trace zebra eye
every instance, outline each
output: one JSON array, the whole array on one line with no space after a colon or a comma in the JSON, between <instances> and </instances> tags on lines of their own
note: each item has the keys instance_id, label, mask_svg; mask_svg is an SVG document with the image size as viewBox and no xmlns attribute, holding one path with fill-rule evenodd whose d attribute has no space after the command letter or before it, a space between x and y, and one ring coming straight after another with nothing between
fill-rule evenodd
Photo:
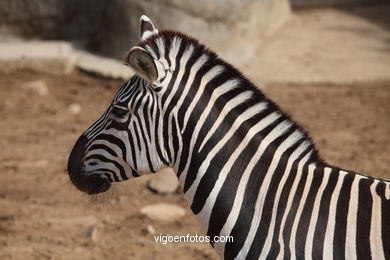
<instances>
[{"instance_id":1,"label":"zebra eye","mask_svg":"<svg viewBox=\"0 0 390 260\"><path fill-rule=\"evenodd\" d=\"M122 118L127 115L128 111L128 109L127 108L114 105L112 109L112 114L115 116L119 118Z\"/></svg>"}]
</instances>

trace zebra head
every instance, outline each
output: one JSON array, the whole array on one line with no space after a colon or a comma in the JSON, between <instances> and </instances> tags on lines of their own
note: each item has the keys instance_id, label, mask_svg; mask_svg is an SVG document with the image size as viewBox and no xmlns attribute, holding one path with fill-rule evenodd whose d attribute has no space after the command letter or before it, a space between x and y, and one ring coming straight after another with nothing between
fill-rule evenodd
<instances>
[{"instance_id":1,"label":"zebra head","mask_svg":"<svg viewBox=\"0 0 390 260\"><path fill-rule=\"evenodd\" d=\"M130 52L127 63L135 70L137 74L124 83L103 115L80 136L73 148L68 160L68 173L73 184L80 190L90 194L100 193L109 189L112 183L154 172L171 165L166 152L163 148L164 144L162 131L164 127L162 121L162 109L160 101L161 95L158 83L167 75L167 69L162 62L156 62L142 47L133 47ZM141 33L141 41L145 41L158 32L148 17L142 16L140 21Z\"/></svg>"}]
</instances>

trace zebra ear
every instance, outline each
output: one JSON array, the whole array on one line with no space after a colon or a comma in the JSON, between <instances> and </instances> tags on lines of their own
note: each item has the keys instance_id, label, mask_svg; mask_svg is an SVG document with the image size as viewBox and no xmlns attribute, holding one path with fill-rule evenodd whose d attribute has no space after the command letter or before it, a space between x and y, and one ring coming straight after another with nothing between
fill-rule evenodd
<instances>
[{"instance_id":1,"label":"zebra ear","mask_svg":"<svg viewBox=\"0 0 390 260\"><path fill-rule=\"evenodd\" d=\"M157 80L158 74L157 68L155 63L150 55L145 49L141 48L142 47L134 46L130 51L127 57L127 62L130 67L140 76L152 83Z\"/></svg>"},{"instance_id":2,"label":"zebra ear","mask_svg":"<svg viewBox=\"0 0 390 260\"><path fill-rule=\"evenodd\" d=\"M146 15L142 15L140 19L140 31L141 41L145 40L151 36L151 35L159 33L158 32L158 31L150 19Z\"/></svg>"}]
</instances>

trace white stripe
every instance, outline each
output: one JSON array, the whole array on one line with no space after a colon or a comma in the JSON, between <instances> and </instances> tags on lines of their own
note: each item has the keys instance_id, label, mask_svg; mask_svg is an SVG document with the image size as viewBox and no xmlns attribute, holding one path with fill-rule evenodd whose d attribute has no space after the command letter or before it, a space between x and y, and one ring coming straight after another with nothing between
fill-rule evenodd
<instances>
[{"instance_id":1,"label":"white stripe","mask_svg":"<svg viewBox=\"0 0 390 260\"><path fill-rule=\"evenodd\" d=\"M149 98L149 96L147 95L145 95L142 100L137 112L140 119L139 121L141 129L143 130L146 140L143 141L149 144L151 143L151 139L150 139L146 129L146 123L145 118L143 112L145 105Z\"/></svg>"},{"instance_id":2,"label":"white stripe","mask_svg":"<svg viewBox=\"0 0 390 260\"><path fill-rule=\"evenodd\" d=\"M313 208L311 212L310 220L308 230L308 232L305 245L305 258L308 259L312 258L312 254L313 250L312 251L314 240L314 236L317 220L318 222L319 211L322 197L324 194L324 190L327 186L331 171L331 169L329 168L325 168L323 175L324 175L322 179L321 184L317 192L314 202Z\"/></svg>"},{"instance_id":3,"label":"white stripe","mask_svg":"<svg viewBox=\"0 0 390 260\"><path fill-rule=\"evenodd\" d=\"M246 258L248 252L252 244L257 230L259 226L262 214L265 199L266 195L269 190L269 186L274 172L276 168L280 158L280 154L276 155L278 156L274 156L268 169L265 175L256 200L255 209L253 217L251 222L249 231L243 246L237 256L237 259L242 259ZM267 136L261 143L260 146L264 149L274 140L283 134L291 127L292 123L286 120L276 126Z\"/></svg>"},{"instance_id":4,"label":"white stripe","mask_svg":"<svg viewBox=\"0 0 390 260\"><path fill-rule=\"evenodd\" d=\"M158 140L158 144L157 144L161 149L162 156L166 161L168 158L168 154L166 148L165 149L163 130L163 124L164 122L162 116L163 118L162 106L161 102L157 102L158 109L160 112L160 120L158 121L155 120L155 124L158 124L157 130ZM155 127L154 128L155 130Z\"/></svg>"},{"instance_id":5,"label":"white stripe","mask_svg":"<svg viewBox=\"0 0 390 260\"><path fill-rule=\"evenodd\" d=\"M102 116L96 121L85 131L85 135L86 135L88 139L90 139L97 133L101 131L107 121L109 114L109 109L111 105L111 102L110 104L107 108ZM128 87L132 79L129 79L125 84L127 85L123 86L122 86L118 93L115 95L114 100L124 92Z\"/></svg>"},{"instance_id":6,"label":"white stripe","mask_svg":"<svg viewBox=\"0 0 390 260\"><path fill-rule=\"evenodd\" d=\"M248 119L251 118L262 111L266 105L266 104L267 103L263 102L262 103L258 103L254 105L249 108L243 113L238 117L236 119L231 127L229 131L224 137L222 140L220 140L210 153L213 157L215 152L219 150L230 138L242 123ZM190 159L192 158L193 146L193 145L189 148L189 153L185 168L184 169L179 178L180 183L184 186L185 181L188 170L188 168L190 164ZM273 116L274 119L281 117L279 113L275 112L268 116L274 115ZM190 196L189 198L191 202L190 204L192 203L192 199Z\"/></svg>"},{"instance_id":7,"label":"white stripe","mask_svg":"<svg viewBox=\"0 0 390 260\"><path fill-rule=\"evenodd\" d=\"M194 49L195 48L191 45L187 47L179 61L180 63L180 69L177 75L176 79L174 83L171 91L165 102L164 107L164 111L165 111L176 93L179 86L181 82L183 75L185 72L185 67L188 61L192 55ZM172 56L174 55L176 54L172 54Z\"/></svg>"},{"instance_id":8,"label":"white stripe","mask_svg":"<svg viewBox=\"0 0 390 260\"><path fill-rule=\"evenodd\" d=\"M138 173L143 174L147 172L141 172L140 165L144 170L147 166L149 169L149 164L147 158L147 151L146 146L147 140L143 139L142 130L143 130L140 125L138 121L137 119L135 124L137 129L135 130L138 132L138 136L140 140L140 149L136 155L138 169Z\"/></svg>"},{"instance_id":9,"label":"white stripe","mask_svg":"<svg viewBox=\"0 0 390 260\"><path fill-rule=\"evenodd\" d=\"M233 203L232 209L224 225L221 230L220 235L227 235L231 234L231 232L236 222L243 203L244 193L246 187L249 180L250 174L254 166L258 161L262 155L261 149L260 148L255 152L255 156L251 159L241 178L239 185L237 189L236 196ZM225 248L225 244L220 243L215 249L223 255ZM300 168L304 165L310 156L311 153L309 153L300 161ZM302 143L297 150L305 150L310 143Z\"/></svg>"},{"instance_id":10,"label":"white stripe","mask_svg":"<svg viewBox=\"0 0 390 260\"><path fill-rule=\"evenodd\" d=\"M152 91L151 95L152 97L152 103L150 103L150 107L149 124L151 128L151 136L152 136L151 140L152 140L150 144L151 148L150 150L157 151L157 143L155 130L156 128L156 116L158 105L156 104L160 102L157 102L156 93ZM162 162L159 156L151 156L152 164L155 169L158 169L162 163Z\"/></svg>"},{"instance_id":11,"label":"white stripe","mask_svg":"<svg viewBox=\"0 0 390 260\"><path fill-rule=\"evenodd\" d=\"M204 90L207 83L208 83L217 76L224 70L223 66L219 65L216 65L205 74L202 78L199 87L195 96L192 100L188 108L185 113L184 119L183 128L181 132L183 133L185 129L189 119L189 117L193 111L203 93L205 92Z\"/></svg>"},{"instance_id":12,"label":"white stripe","mask_svg":"<svg viewBox=\"0 0 390 260\"><path fill-rule=\"evenodd\" d=\"M155 41L158 48L158 52L159 52L160 59L165 59L165 46L164 42L162 38L157 38Z\"/></svg>"},{"instance_id":13,"label":"white stripe","mask_svg":"<svg viewBox=\"0 0 390 260\"><path fill-rule=\"evenodd\" d=\"M126 174L132 172L130 167L122 158L118 157L114 157L109 153L105 150L101 149L96 149L98 150L94 150L87 155L89 156L96 155L100 155L112 161L115 161L122 166L123 166L125 174L128 177L133 177L131 176ZM86 172L92 172L103 168L107 168L115 172L119 180L122 181L123 179L120 173L120 170L112 163L100 161L99 159L93 159L96 160L94 161L99 160L98 164L94 166L88 165L88 161L85 162L85 168Z\"/></svg>"},{"instance_id":14,"label":"white stripe","mask_svg":"<svg viewBox=\"0 0 390 260\"><path fill-rule=\"evenodd\" d=\"M250 91L246 91L236 96L227 102L222 110L219 115L217 119L214 123L212 127L208 132L206 136L202 142L198 150L198 152L202 150L203 147L211 137L212 136L214 135L216 131L220 126L222 122L226 117L228 113L241 104L245 102L252 96L252 92ZM265 102L263 106L266 106Z\"/></svg>"},{"instance_id":15,"label":"white stripe","mask_svg":"<svg viewBox=\"0 0 390 260\"><path fill-rule=\"evenodd\" d=\"M157 60L157 56L155 52L149 45L145 45L145 48L149 54L153 57L154 60Z\"/></svg>"},{"instance_id":16,"label":"white stripe","mask_svg":"<svg viewBox=\"0 0 390 260\"><path fill-rule=\"evenodd\" d=\"M337 183L331 197L329 209L329 213L324 240L323 253L323 259L327 259L332 260L333 258L333 250L334 235L336 222L337 204L338 200L340 197L340 193L342 185L344 181L344 177L348 174L346 171L340 171L338 175ZM341 198L342 200L345 198Z\"/></svg>"},{"instance_id":17,"label":"white stripe","mask_svg":"<svg viewBox=\"0 0 390 260\"><path fill-rule=\"evenodd\" d=\"M211 161L214 157L219 151L229 140L238 130L241 124L248 119L261 112L260 108L261 109L265 107L265 106L262 102L251 107L238 117L231 127L229 131L213 148L208 154L206 158L200 167L195 180L185 194L187 198L190 205L193 203L193 197L200 181L208 167ZM256 125L255 125L257 132L270 124L280 117L280 114L272 113L263 119ZM185 179L190 163L190 159L189 159L185 168L178 180L182 183L184 188ZM189 158L193 157L192 156L193 146L195 142L194 140L191 145Z\"/></svg>"},{"instance_id":18,"label":"white stripe","mask_svg":"<svg viewBox=\"0 0 390 260\"><path fill-rule=\"evenodd\" d=\"M190 69L190 73L189 74L186 86L185 86L182 94L181 95L179 100L178 101L176 106L179 108L182 106L184 101L187 96L191 86L196 78L197 77L195 77L198 72L208 60L209 58L206 54L202 54L204 55L200 56ZM178 110L180 109L176 109L176 111Z\"/></svg>"},{"instance_id":19,"label":"white stripe","mask_svg":"<svg viewBox=\"0 0 390 260\"><path fill-rule=\"evenodd\" d=\"M270 226L268 232L261 254L260 258L264 258L268 255L271 248L272 242L274 239L274 231L276 223L276 219L278 206L280 201L281 194L287 180L290 175L291 168L294 161L296 161L299 156L305 151L308 145L307 143L302 143L291 155L288 161L286 168L282 177L278 185L278 189L277 189L273 206L271 220L269 226ZM291 142L291 146L301 139L303 138L303 134L297 129L294 133L289 136L290 142Z\"/></svg>"},{"instance_id":20,"label":"white stripe","mask_svg":"<svg viewBox=\"0 0 390 260\"><path fill-rule=\"evenodd\" d=\"M345 248L346 252L345 259L352 260L357 259L356 236L357 222L358 200L359 188L359 184L360 180L364 178L364 177L360 175L356 175L352 185L351 190L349 201L348 213L347 222L348 223L346 231L346 243Z\"/></svg>"},{"instance_id":21,"label":"white stripe","mask_svg":"<svg viewBox=\"0 0 390 260\"><path fill-rule=\"evenodd\" d=\"M296 258L295 251L295 237L297 232L299 220L302 215L303 208L305 204L310 188L312 184L314 172L315 165L314 164L310 164L304 189L302 195L300 199L299 204L294 220L291 230L290 240L289 247L291 251L291 259L295 259Z\"/></svg>"},{"instance_id":22,"label":"white stripe","mask_svg":"<svg viewBox=\"0 0 390 260\"><path fill-rule=\"evenodd\" d=\"M170 68L172 72L176 70L176 59L181 43L181 39L177 37L174 37L172 41L168 56L171 62L171 66ZM171 125L171 122L164 122L162 117L161 119L160 117L160 121L158 125L158 133L157 133L159 137L159 145L161 148L162 155L164 158L168 158L168 153L165 146L164 142L163 127L164 123L168 123L168 127L172 126ZM169 83L173 75L173 73L168 73L164 80L160 85L165 86ZM161 117L165 116L164 115L164 109L161 104L161 102L158 102L159 109L161 113ZM168 149L173 146L172 143L172 139L168 140L170 141ZM161 97L163 94L167 89L166 86L161 93L160 94ZM170 153L172 154L172 149L170 149ZM161 57L162 60L166 57Z\"/></svg>"},{"instance_id":23,"label":"white stripe","mask_svg":"<svg viewBox=\"0 0 390 260\"><path fill-rule=\"evenodd\" d=\"M103 162L97 159L93 159L95 160L91 160L91 162L95 162L98 163L98 167L92 167L87 170L87 172L94 172L91 174L102 174L103 172L109 174L109 175L114 182L115 182L117 178L119 181L123 181L122 180L119 170L115 167L113 169L113 164L105 162ZM109 172L101 170L103 168L108 169L110 169L114 172ZM114 176L115 174L115 178Z\"/></svg>"},{"instance_id":24,"label":"white stripe","mask_svg":"<svg viewBox=\"0 0 390 260\"><path fill-rule=\"evenodd\" d=\"M382 216L381 199L375 190L379 181L375 180L371 185L370 189L372 197L373 203L372 202L371 218L370 237L370 241L371 255L372 259L381 259L385 260L382 237ZM389 217L388 215L384 217Z\"/></svg>"},{"instance_id":25,"label":"white stripe","mask_svg":"<svg viewBox=\"0 0 390 260\"><path fill-rule=\"evenodd\" d=\"M181 82L183 75L185 72L185 66L187 63L192 54L194 47L191 45L186 48L186 49L183 55L180 60L180 69L177 75L177 77L174 83L171 91L165 102L163 109L165 111L173 98L176 93L179 86ZM172 133L172 119L174 112L172 111L168 117L168 133ZM173 147L173 138L169 138L169 139L170 154L173 155L174 154Z\"/></svg>"},{"instance_id":26,"label":"white stripe","mask_svg":"<svg viewBox=\"0 0 390 260\"><path fill-rule=\"evenodd\" d=\"M301 160L298 165L297 173L294 180L293 184L291 187L286 206L286 208L283 215L280 227L279 235L278 242L279 240L281 250L278 259L283 259L284 257L284 245L283 234L284 228L286 224L287 217L290 212L295 195L296 192L298 187L299 182L301 179L303 171L303 167L309 159L313 151L309 151ZM307 184L308 180L306 180Z\"/></svg>"},{"instance_id":27,"label":"white stripe","mask_svg":"<svg viewBox=\"0 0 390 260\"><path fill-rule=\"evenodd\" d=\"M181 44L181 38L175 37L174 37L172 41L171 46L169 50L169 57L171 64L171 70L174 71L175 71L176 67L176 58L180 48Z\"/></svg>"},{"instance_id":28,"label":"white stripe","mask_svg":"<svg viewBox=\"0 0 390 260\"><path fill-rule=\"evenodd\" d=\"M266 127L270 125L273 121L277 119L274 114L274 116L270 117L269 116L263 119L256 124L251 127L247 133L245 137L237 148L227 161L227 163L220 172L219 176L202 209L197 216L205 230L207 230L211 212L216 199L221 188L227 176L227 174L232 167L235 162L237 158L252 140L254 136ZM197 178L191 188L194 187L188 195L188 197L192 197L191 202L196 191L201 178ZM209 165L209 159L207 164L204 168L205 171ZM216 153L210 152L208 153L212 155ZM245 169L244 174L249 170ZM207 156L210 157L212 160L212 156ZM232 208L234 209L234 203Z\"/></svg>"},{"instance_id":29,"label":"white stripe","mask_svg":"<svg viewBox=\"0 0 390 260\"><path fill-rule=\"evenodd\" d=\"M178 118L178 112L181 107L182 106L184 101L187 96L190 89L190 87L195 79L196 74L199 70L206 62L209 58L205 54L198 58L198 59L190 69L190 71L186 86L176 105L175 109L172 110L175 114L175 118ZM177 156L180 156L182 151L182 145L179 145L179 151L177 152ZM177 170L178 165L174 165L174 168L177 173L178 168ZM177 157L176 159L177 163L179 161Z\"/></svg>"},{"instance_id":30,"label":"white stripe","mask_svg":"<svg viewBox=\"0 0 390 260\"><path fill-rule=\"evenodd\" d=\"M92 145L99 144L103 145L109 148L114 151L117 155L119 157L123 158L123 154L121 149L116 145L112 143L107 140L103 139L98 139L91 143L91 145L85 150L88 151L91 147ZM106 132L102 132L105 134L112 135L116 136L114 132L114 134ZM99 149L94 149L94 151L97 150L101 150ZM89 156L88 152L87 154L87 156ZM126 160L128 159L126 158L125 158Z\"/></svg>"}]
</instances>

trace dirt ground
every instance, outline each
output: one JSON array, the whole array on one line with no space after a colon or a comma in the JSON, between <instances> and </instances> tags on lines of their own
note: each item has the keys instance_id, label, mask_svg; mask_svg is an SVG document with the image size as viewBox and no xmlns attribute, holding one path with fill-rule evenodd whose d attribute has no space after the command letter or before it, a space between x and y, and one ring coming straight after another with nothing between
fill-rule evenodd
<instances>
[{"instance_id":1,"label":"dirt ground","mask_svg":"<svg viewBox=\"0 0 390 260\"><path fill-rule=\"evenodd\" d=\"M147 177L113 185L113 189L106 195L90 197L80 193L69 182L66 171L66 163L71 147L83 130L99 117L120 85L121 81L98 79L79 73L67 77L53 76L23 72L0 76L0 259L176 259L218 259L208 243L184 243L163 245L155 242L152 234L147 231L149 225L159 234L175 235L202 234L181 192L164 196L155 194L146 188ZM316 85L271 85L263 87L264 92L273 99L311 134L323 158L331 164L382 178L390 178L389 164L390 144L390 84L375 85L334 86ZM142 216L139 211L142 206L160 202L174 203L187 209L187 215L180 220L170 223L163 223L152 221ZM44 80L48 86L51 95L42 97L32 94L21 88L23 83L39 79ZM68 112L68 106L73 103L81 104L82 112L77 115ZM95 233L88 237L91 230Z\"/></svg>"}]
</instances>

